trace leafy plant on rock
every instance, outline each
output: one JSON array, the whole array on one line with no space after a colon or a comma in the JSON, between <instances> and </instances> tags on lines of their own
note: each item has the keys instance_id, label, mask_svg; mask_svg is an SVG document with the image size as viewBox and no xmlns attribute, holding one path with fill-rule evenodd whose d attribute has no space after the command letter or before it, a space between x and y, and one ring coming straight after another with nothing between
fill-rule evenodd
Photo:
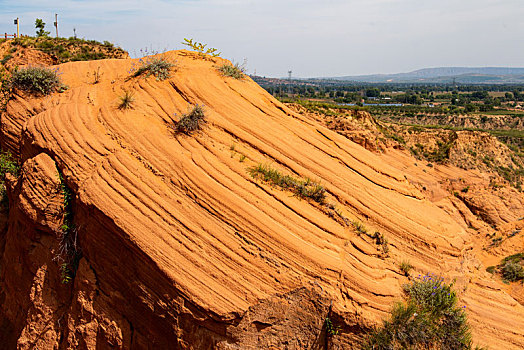
<instances>
[{"instance_id":1,"label":"leafy plant on rock","mask_svg":"<svg viewBox=\"0 0 524 350\"><path fill-rule=\"evenodd\" d=\"M369 350L432 349L455 350L464 350L473 349L472 339L464 306L459 308L457 294L453 289L453 283L446 283L442 277L429 274L422 277L420 276L410 284L404 286L406 301L395 304L388 319L383 322L382 326L374 329L370 332L362 345L362 349Z\"/></svg>"},{"instance_id":2,"label":"leafy plant on rock","mask_svg":"<svg viewBox=\"0 0 524 350\"><path fill-rule=\"evenodd\" d=\"M218 53L216 48L206 48L207 44L205 44L194 41L191 39L184 38L184 40L182 44L187 46L193 50L197 52L198 52L201 57L205 58L206 55L209 55L213 57L216 57L220 55L220 51Z\"/></svg>"}]
</instances>

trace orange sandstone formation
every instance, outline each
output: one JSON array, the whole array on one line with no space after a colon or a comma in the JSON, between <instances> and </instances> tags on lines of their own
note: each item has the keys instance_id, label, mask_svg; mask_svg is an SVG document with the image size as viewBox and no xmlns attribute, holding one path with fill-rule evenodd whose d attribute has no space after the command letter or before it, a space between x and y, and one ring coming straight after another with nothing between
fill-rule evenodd
<instances>
[{"instance_id":1,"label":"orange sandstone formation","mask_svg":"<svg viewBox=\"0 0 524 350\"><path fill-rule=\"evenodd\" d=\"M59 66L67 92L39 98L17 92L2 115L1 146L18 156L22 165L21 176L7 178L10 208L7 226L0 236L0 340L8 348L37 349L324 349L357 348L366 330L386 316L393 302L401 298L401 285L408 281L398 268L400 261L409 261L418 273L433 272L455 280L463 304L467 306L475 343L502 349L524 348L524 307L486 272L473 246L474 232L449 196L445 196L431 171L406 174L414 159L399 151L375 154L309 118L290 111L247 77L239 81L219 74L217 66L227 62L219 58L203 58L189 51L166 52L165 57L178 66L167 81L131 76L128 72L136 59L66 63ZM380 231L390 241L387 257L370 237L337 220L319 205L252 178L246 168L265 162L287 174L320 181L327 191L327 202L350 220L360 220L370 232ZM59 173L73 194L72 213L81 258L73 281L62 285L57 259L64 209ZM174 133L173 127L191 105L204 104L207 121L202 131L190 136ZM328 315L342 330L336 337L325 337L324 320ZM130 90L134 97L133 109L119 110L119 96ZM104 76L96 85L84 77L99 67Z\"/></svg>"}]
</instances>

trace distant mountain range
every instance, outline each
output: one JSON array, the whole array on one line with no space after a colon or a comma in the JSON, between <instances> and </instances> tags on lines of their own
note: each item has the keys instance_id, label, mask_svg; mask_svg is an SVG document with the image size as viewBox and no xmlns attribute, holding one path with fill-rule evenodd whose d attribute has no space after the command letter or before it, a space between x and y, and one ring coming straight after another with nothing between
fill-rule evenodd
<instances>
[{"instance_id":1,"label":"distant mountain range","mask_svg":"<svg viewBox=\"0 0 524 350\"><path fill-rule=\"evenodd\" d=\"M388 74L379 74L352 76L332 77L328 79L344 81L379 83L454 83L452 82L467 84L520 84L524 83L524 68L496 67L439 67L437 68L426 68L406 73Z\"/></svg>"}]
</instances>

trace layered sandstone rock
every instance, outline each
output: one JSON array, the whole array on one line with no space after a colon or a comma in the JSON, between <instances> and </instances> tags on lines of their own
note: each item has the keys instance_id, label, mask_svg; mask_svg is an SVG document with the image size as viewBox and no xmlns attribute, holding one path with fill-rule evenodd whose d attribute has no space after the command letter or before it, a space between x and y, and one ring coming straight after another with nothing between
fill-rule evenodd
<instances>
[{"instance_id":1,"label":"layered sandstone rock","mask_svg":"<svg viewBox=\"0 0 524 350\"><path fill-rule=\"evenodd\" d=\"M437 196L444 191L428 171L405 175L414 160L398 150L378 156L311 119L292 112L248 78L238 80L221 76L216 68L226 60L205 58L186 51L168 52L164 56L178 66L167 81L129 77L136 60L110 60L61 64L62 80L70 87L66 92L41 99L17 93L2 116L2 146L19 156L23 168L19 179L8 178L10 209L7 229L0 235L0 338L8 347L50 349L268 349L349 348L358 346L366 330L386 316L393 302L401 298L401 285L407 281L397 266L404 260L410 261L418 273L433 272L457 280L461 301L468 309L477 344L515 350L524 347L524 308L486 272L473 248L472 232L449 196ZM246 169L259 163L268 163L285 173L319 180L327 190L327 201L349 219L362 221L370 232L379 231L389 240L389 254L385 257L373 240L336 220L317 205L251 178ZM64 210L60 176L73 194L72 214L81 258L73 281L63 285L57 260ZM195 104L204 105L207 121L202 131L191 136L176 134L173 129L182 114ZM327 315L341 326L341 334L331 340L322 326ZM117 107L125 90L134 93L133 109L122 110ZM104 78L96 85L85 80L86 74L100 67Z\"/></svg>"}]
</instances>

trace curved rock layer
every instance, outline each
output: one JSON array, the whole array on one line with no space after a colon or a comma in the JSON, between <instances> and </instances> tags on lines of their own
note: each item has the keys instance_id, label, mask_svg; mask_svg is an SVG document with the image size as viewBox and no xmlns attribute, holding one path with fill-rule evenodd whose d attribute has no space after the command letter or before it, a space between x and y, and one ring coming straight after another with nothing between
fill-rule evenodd
<instances>
[{"instance_id":1,"label":"curved rock layer","mask_svg":"<svg viewBox=\"0 0 524 350\"><path fill-rule=\"evenodd\" d=\"M222 76L216 68L226 60L206 58L183 50L164 54L177 67L168 81L129 76L138 60L111 60L69 63L59 66L68 91L43 98L18 95L11 99L2 118L2 146L21 158L22 176L8 179L11 208L7 230L0 239L0 325L4 330L0 341L21 348L58 349L171 349L346 348L359 344L366 329L386 316L394 301L401 298L401 285L407 281L398 268L400 261L409 261L418 273L432 272L456 279L463 304L467 306L477 343L495 348L518 349L524 347L524 308L490 278L473 252L472 239L462 216L446 197L434 203L403 175L405 158L397 153L376 155L314 121L290 111L246 76L242 81ZM327 202L337 207L346 218L363 222L369 232L380 231L389 241L389 256L385 256L371 238L358 234L319 205L251 178L246 169L260 163L269 164L286 174L319 180L327 191ZM59 173L73 194L74 235L82 255L73 281L62 285L57 257L60 248L63 201ZM203 105L207 119L202 131L190 136L175 133L173 126L195 104ZM335 340L328 340L322 327L328 313L343 328ZM133 109L119 109L120 98L127 91L133 94ZM84 78L100 66L101 82L93 84ZM416 179L424 181L422 171Z\"/></svg>"}]
</instances>

